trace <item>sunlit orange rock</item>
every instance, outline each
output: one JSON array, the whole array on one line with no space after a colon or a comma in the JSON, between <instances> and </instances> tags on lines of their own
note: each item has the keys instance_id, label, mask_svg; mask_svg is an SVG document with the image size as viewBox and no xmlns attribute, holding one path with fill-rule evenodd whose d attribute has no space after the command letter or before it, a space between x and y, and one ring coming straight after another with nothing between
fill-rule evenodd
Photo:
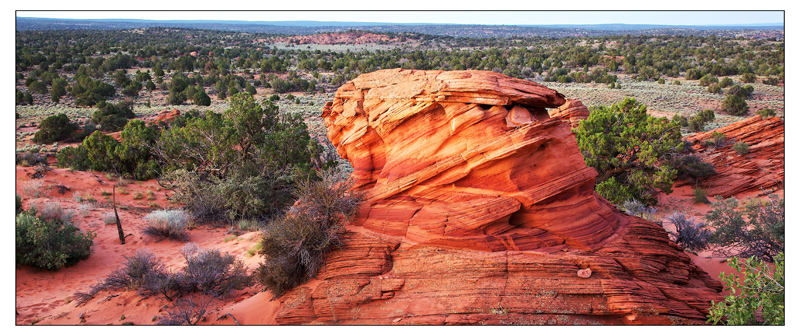
<instances>
[{"instance_id":1,"label":"sunlit orange rock","mask_svg":"<svg viewBox=\"0 0 800 336\"><path fill-rule=\"evenodd\" d=\"M717 174L702 181L707 190L709 196L732 197L744 192L759 191L767 192L775 188L782 188L785 176L784 157L784 121L777 117L765 118L755 116L715 130L695 134L685 139L692 144L696 153L705 161L714 165ZM715 131L724 134L727 142L719 148L705 144L706 140L713 139ZM749 152L742 156L733 150L733 144L739 141L749 144Z\"/></svg>"},{"instance_id":2,"label":"sunlit orange rock","mask_svg":"<svg viewBox=\"0 0 800 336\"><path fill-rule=\"evenodd\" d=\"M354 223L348 225L341 248L327 255L326 264L314 280L281 296L274 320L283 324L643 324L704 323L711 299L720 300L721 284L697 267L679 247L669 240L662 226L624 214L593 191L596 171L586 166L568 124L548 113L566 103L562 94L538 84L484 71L418 71L394 69L364 74L342 86L322 111L329 137L341 156L351 162L358 189L366 192L366 201Z\"/></svg>"},{"instance_id":3,"label":"sunlit orange rock","mask_svg":"<svg viewBox=\"0 0 800 336\"><path fill-rule=\"evenodd\" d=\"M568 99L565 104L555 109L551 109L549 112L550 117L554 118L558 118L563 120L569 122L572 128L575 128L579 126L579 122L588 118L590 114L589 110L580 100Z\"/></svg>"},{"instance_id":4,"label":"sunlit orange rock","mask_svg":"<svg viewBox=\"0 0 800 336\"><path fill-rule=\"evenodd\" d=\"M175 119L176 117L180 116L181 112L176 109L171 110L173 111L166 110L158 113L153 120L153 122L157 122L162 121L160 122L168 123Z\"/></svg>"}]
</instances>

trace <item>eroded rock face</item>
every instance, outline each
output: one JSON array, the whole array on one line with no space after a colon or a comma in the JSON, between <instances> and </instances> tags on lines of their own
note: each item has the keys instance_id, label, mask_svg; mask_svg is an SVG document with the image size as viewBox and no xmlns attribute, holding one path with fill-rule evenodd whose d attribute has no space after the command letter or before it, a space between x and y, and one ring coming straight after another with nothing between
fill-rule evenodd
<instances>
[{"instance_id":1,"label":"eroded rock face","mask_svg":"<svg viewBox=\"0 0 800 336\"><path fill-rule=\"evenodd\" d=\"M719 129L695 134L686 138L688 142L693 143L692 147L703 160L714 165L717 174L703 181L709 196L715 196L730 197L742 193L754 191L768 191L774 188L782 188L784 180L784 123L780 118L774 117L764 119L760 116L755 116ZM713 139L713 132L718 132L726 135L726 144L718 149L705 145L706 140ZM738 141L743 141L749 145L749 152L743 156L733 150L733 144Z\"/></svg>"},{"instance_id":2,"label":"eroded rock face","mask_svg":"<svg viewBox=\"0 0 800 336\"><path fill-rule=\"evenodd\" d=\"M338 89L335 99L322 112L331 140L341 155L352 163L358 188L366 192L367 200L343 239L344 247L331 253L317 279L284 295L276 319L279 323L374 324L656 324L704 322L711 299L720 300L721 284L702 271L669 239L661 226L622 213L592 191L596 172L584 164L569 125L547 111L566 104L562 95L541 85L485 71L417 71L392 69L362 75Z\"/></svg>"},{"instance_id":3,"label":"eroded rock face","mask_svg":"<svg viewBox=\"0 0 800 336\"><path fill-rule=\"evenodd\" d=\"M558 118L563 120L569 122L573 129L578 127L580 121L588 118L590 114L589 109L580 100L568 99L565 104L555 109L551 109L549 112L550 117L554 118Z\"/></svg>"}]
</instances>

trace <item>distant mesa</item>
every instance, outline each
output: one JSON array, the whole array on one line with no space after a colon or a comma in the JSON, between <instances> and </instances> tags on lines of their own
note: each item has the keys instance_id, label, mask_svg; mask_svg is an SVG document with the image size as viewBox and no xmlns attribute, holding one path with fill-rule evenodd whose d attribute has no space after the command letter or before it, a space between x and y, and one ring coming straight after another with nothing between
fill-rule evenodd
<instances>
[{"instance_id":1,"label":"distant mesa","mask_svg":"<svg viewBox=\"0 0 800 336\"><path fill-rule=\"evenodd\" d=\"M596 170L586 166L570 129L576 120L589 115L584 105L542 85L486 71L424 71L395 69L363 74L340 87L333 101L326 104L322 113L330 139L342 157L351 162L356 186L368 196L358 216L342 236L343 246L328 255L325 266L314 280L278 298L276 322L288 324L703 324L712 299L720 301L722 285L696 266L659 225L625 214L593 192Z\"/></svg>"}]
</instances>

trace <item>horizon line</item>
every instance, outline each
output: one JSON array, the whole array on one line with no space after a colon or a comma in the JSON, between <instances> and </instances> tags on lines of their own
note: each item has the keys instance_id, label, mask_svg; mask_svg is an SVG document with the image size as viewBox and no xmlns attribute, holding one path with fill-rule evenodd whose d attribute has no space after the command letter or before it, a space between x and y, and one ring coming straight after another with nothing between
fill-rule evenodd
<instances>
[{"instance_id":1,"label":"horizon line","mask_svg":"<svg viewBox=\"0 0 800 336\"><path fill-rule=\"evenodd\" d=\"M321 20L282 20L278 21L258 20L238 20L232 19L224 20L202 19L190 20L192 19L148 19L126 18L59 18L47 17L25 16L16 16L16 18L58 20L106 21L141 21L164 22L178 21L187 22L233 22L256 23L280 23L299 22L322 23L342 23L365 24L386 24L409 25L468 25L491 26L585 26L608 25L653 26L687 27L696 26L785 26L784 22L743 23L739 24L731 23L707 24L666 24L644 23L626 23L616 22L600 23L578 24L573 23L553 24L540 24L536 25L528 24L496 24L474 23L447 23L425 22L412 23L377 21L343 21Z\"/></svg>"}]
</instances>

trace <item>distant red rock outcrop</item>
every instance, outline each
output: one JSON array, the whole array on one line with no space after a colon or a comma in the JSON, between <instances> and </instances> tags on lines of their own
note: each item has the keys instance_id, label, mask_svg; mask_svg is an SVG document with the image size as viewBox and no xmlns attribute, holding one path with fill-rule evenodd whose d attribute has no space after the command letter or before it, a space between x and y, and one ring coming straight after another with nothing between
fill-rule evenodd
<instances>
[{"instance_id":1,"label":"distant red rock outcrop","mask_svg":"<svg viewBox=\"0 0 800 336\"><path fill-rule=\"evenodd\" d=\"M181 112L177 109L173 109L172 111L167 110L159 112L153 119L152 121L158 123L156 122L162 121L160 122L168 123L175 119L176 117L180 116Z\"/></svg>"},{"instance_id":2,"label":"distant red rock outcrop","mask_svg":"<svg viewBox=\"0 0 800 336\"><path fill-rule=\"evenodd\" d=\"M705 180L703 185L707 187L708 195L713 196L731 197L741 193L764 190L768 191L774 188L782 188L784 180L784 145L784 123L780 118L774 117L764 119L760 116L755 116L715 130L695 134L686 138L692 147L703 160L714 165L717 174ZM719 148L705 145L706 140L713 139L715 131L726 135L726 144ZM733 143L740 141L749 144L749 151L744 157L733 150Z\"/></svg>"},{"instance_id":3,"label":"distant red rock outcrop","mask_svg":"<svg viewBox=\"0 0 800 336\"><path fill-rule=\"evenodd\" d=\"M624 214L593 191L596 171L586 166L567 123L547 113L567 103L562 94L538 84L484 71L420 71L393 69L364 74L342 86L322 111L329 137L341 156L352 162L357 187L368 196L356 220L342 236L343 246L327 255L326 264L314 280L280 297L275 320L283 324L681 324L704 323L711 299L720 300L721 284L696 266L659 225Z\"/></svg>"},{"instance_id":4,"label":"distant red rock outcrop","mask_svg":"<svg viewBox=\"0 0 800 336\"><path fill-rule=\"evenodd\" d=\"M301 44L320 44L325 45L348 44L360 44L386 42L395 42L400 41L400 37L390 37L387 35L364 32L356 31L351 32L321 33L320 34L306 35L302 35L274 38L273 42L279 42Z\"/></svg>"}]
</instances>

